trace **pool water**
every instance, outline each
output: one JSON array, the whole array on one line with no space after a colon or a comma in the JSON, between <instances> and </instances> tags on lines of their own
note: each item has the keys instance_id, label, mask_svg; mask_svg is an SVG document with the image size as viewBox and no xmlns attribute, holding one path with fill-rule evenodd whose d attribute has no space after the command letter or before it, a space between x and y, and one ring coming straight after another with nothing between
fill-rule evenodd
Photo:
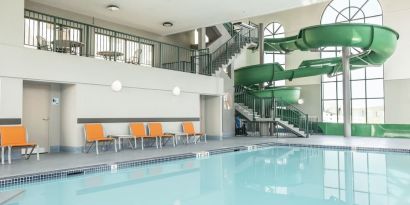
<instances>
[{"instance_id":1,"label":"pool water","mask_svg":"<svg viewBox=\"0 0 410 205\"><path fill-rule=\"evenodd\" d=\"M73 177L63 180L57 180L31 184L15 189L25 189L24 194L7 203L7 205L56 205L60 204L69 205L114 205L127 204L150 205L263 205L267 204L292 205L401 205L410 204L410 155L397 153L372 153L303 148L274 147L255 151L247 151L215 155L205 159L190 159L121 170L116 173L103 173Z\"/></svg>"}]
</instances>

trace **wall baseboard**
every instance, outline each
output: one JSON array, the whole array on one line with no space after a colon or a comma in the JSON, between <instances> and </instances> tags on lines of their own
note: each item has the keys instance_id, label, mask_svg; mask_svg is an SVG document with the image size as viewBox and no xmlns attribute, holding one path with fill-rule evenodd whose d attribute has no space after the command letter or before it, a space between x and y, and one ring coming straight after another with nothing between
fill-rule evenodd
<instances>
[{"instance_id":1,"label":"wall baseboard","mask_svg":"<svg viewBox=\"0 0 410 205\"><path fill-rule=\"evenodd\" d=\"M60 152L73 153L82 153L83 151L83 146L78 147L68 146L59 146L59 148Z\"/></svg>"}]
</instances>

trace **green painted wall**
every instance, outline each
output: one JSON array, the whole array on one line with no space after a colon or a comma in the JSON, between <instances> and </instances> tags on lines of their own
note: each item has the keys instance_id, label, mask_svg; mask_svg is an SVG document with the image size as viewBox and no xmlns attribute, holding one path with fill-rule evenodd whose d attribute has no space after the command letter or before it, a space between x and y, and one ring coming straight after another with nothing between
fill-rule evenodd
<instances>
[{"instance_id":1,"label":"green painted wall","mask_svg":"<svg viewBox=\"0 0 410 205\"><path fill-rule=\"evenodd\" d=\"M410 138L410 124L352 124L352 135L354 136L375 137L398 138ZM321 132L325 135L343 135L343 124L337 123L319 123L319 127Z\"/></svg>"}]
</instances>

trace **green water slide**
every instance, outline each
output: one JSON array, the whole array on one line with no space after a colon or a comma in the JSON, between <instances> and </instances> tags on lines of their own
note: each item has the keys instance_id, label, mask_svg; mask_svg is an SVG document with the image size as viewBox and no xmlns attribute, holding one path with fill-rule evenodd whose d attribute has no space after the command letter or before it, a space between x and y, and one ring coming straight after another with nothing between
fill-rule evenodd
<instances>
[{"instance_id":1,"label":"green water slide","mask_svg":"<svg viewBox=\"0 0 410 205\"><path fill-rule=\"evenodd\" d=\"M357 69L365 67L369 65L382 65L395 51L399 36L397 32L387 27L375 25L363 24L330 24L308 27L301 30L298 35L285 38L264 39L264 47L265 51L278 51L284 53L289 53L297 50L304 51L318 51L324 47L352 47L361 49L362 53L350 56L351 69ZM235 71L235 85L257 88L252 92L259 97L271 97L274 95L292 103L297 102L300 92L300 88L291 87L273 88L268 88L260 89L254 86L267 82L282 80L291 80L298 78L328 74L330 76L342 73L342 61L341 57L307 60L301 63L298 68L285 70L280 64L274 63L254 65L241 68Z\"/></svg>"}]
</instances>

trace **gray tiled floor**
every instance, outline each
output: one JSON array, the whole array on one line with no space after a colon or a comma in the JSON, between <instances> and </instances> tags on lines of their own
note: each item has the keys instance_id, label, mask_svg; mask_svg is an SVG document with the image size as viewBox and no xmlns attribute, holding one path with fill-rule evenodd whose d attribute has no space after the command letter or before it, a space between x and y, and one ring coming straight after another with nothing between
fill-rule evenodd
<instances>
[{"instance_id":1,"label":"gray tiled floor","mask_svg":"<svg viewBox=\"0 0 410 205\"><path fill-rule=\"evenodd\" d=\"M127 149L117 153L111 151L103 152L98 156L94 153L84 154L74 154L66 153L46 154L42 155L40 161L36 161L34 156L29 160L16 160L10 165L0 165L0 178L18 175L27 174L64 169L80 167L102 164L110 164L118 162L171 155L196 152L227 147L232 147L256 144L269 142L302 144L309 145L345 146L354 147L377 148L410 149L410 139L397 139L377 138L355 137L348 139L342 137L330 136L312 136L309 138L272 138L268 137L264 138L256 137L238 137L227 139L223 141L210 141L206 144L202 143L198 144L183 145L179 145L175 148L169 146L159 150L152 148L148 148L144 150L129 150Z\"/></svg>"}]
</instances>

